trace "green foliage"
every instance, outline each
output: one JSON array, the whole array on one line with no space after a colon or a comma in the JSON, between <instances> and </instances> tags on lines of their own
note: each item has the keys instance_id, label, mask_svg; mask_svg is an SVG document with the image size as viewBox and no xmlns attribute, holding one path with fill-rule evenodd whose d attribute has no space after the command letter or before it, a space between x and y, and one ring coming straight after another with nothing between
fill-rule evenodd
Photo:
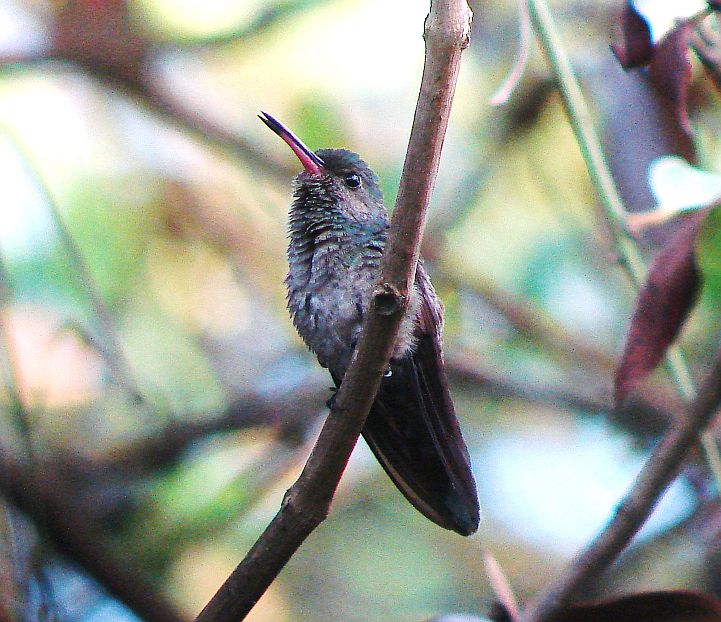
<instances>
[{"instance_id":1,"label":"green foliage","mask_svg":"<svg viewBox=\"0 0 721 622\"><path fill-rule=\"evenodd\" d=\"M712 301L718 301L721 297L721 206L716 206L711 209L705 221L698 238L696 246L696 257L703 276L704 297Z\"/></svg>"},{"instance_id":2,"label":"green foliage","mask_svg":"<svg viewBox=\"0 0 721 622\"><path fill-rule=\"evenodd\" d=\"M127 178L87 179L78 182L66 191L65 202L71 206L67 216L72 233L90 268L94 279L104 297L110 305L128 296L143 265L144 248L155 229L157 215L153 213L153 204L157 197L157 189L148 178L131 177Z\"/></svg>"}]
</instances>

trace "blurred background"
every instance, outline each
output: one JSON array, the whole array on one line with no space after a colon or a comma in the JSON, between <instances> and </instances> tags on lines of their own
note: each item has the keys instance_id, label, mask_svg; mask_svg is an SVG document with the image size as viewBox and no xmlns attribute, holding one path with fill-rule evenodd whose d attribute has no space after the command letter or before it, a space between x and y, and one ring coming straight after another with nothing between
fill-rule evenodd
<instances>
[{"instance_id":1,"label":"blurred background","mask_svg":"<svg viewBox=\"0 0 721 622\"><path fill-rule=\"evenodd\" d=\"M0 433L0 606L10 620L127 620L143 618L142 597L151 598L156 620L192 619L239 561L279 507L284 491L296 478L323 421L330 379L297 337L285 309L286 217L298 161L255 116L264 109L287 123L311 148L344 147L359 152L380 177L388 207L394 201L422 72L424 3L407 0L3 0L0 4L0 275L3 388ZM529 69L507 105L495 108L487 102L513 65L519 45L515 2L474 2L473 42L466 52L424 242L425 263L446 306L445 349L456 407L473 462L484 518L478 535L465 540L426 521L397 492L361 440L327 519L298 552L247 619L254 621L419 620L450 612L485 613L493 599L482 565L483 548L495 555L522 601L534 593L601 528L680 404L663 370L623 411L611 407L612 372L633 307L634 294L617 265L579 152L542 56L532 45ZM680 130L673 109L651 90L642 72L623 73L607 47L617 31L618 2L567 0L550 3L603 134L611 166L630 211L653 208L645 168L659 154L678 154L711 170L721 168L719 100L697 66L689 95L694 142ZM645 589L688 587L721 593L717 503L700 459L672 486L638 540L587 598ZM682 339L695 377L701 377L718 340L718 283L708 287ZM675 225L643 233L640 242L649 258Z\"/></svg>"}]
</instances>

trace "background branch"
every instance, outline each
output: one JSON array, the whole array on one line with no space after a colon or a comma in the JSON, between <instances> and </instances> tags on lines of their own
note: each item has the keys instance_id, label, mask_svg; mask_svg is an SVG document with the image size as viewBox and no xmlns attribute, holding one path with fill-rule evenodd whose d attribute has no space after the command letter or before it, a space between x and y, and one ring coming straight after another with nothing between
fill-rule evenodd
<instances>
[{"instance_id":1,"label":"background branch","mask_svg":"<svg viewBox=\"0 0 721 622\"><path fill-rule=\"evenodd\" d=\"M473 387L482 392L485 397L490 397L523 401L529 404L545 405L562 410L589 413L604 413L615 424L644 440L649 438L658 439L667 428L673 417L672 411L658 403L647 401L643 399L632 399L622 405L617 409L614 405L608 390L597 390L590 386L570 386L550 387L543 383L530 381L526 378L519 378L484 365L474 353L459 351L449 352L445 360L446 370L451 381L467 388Z\"/></svg>"},{"instance_id":2,"label":"background branch","mask_svg":"<svg viewBox=\"0 0 721 622\"><path fill-rule=\"evenodd\" d=\"M261 35L284 22L296 18L301 14L327 2L327 0L284 0L284 1L261 7L256 15L246 24L239 28L200 37L186 36L180 39L172 39L159 44L160 48L181 49L214 47L238 43L244 43Z\"/></svg>"},{"instance_id":3,"label":"background branch","mask_svg":"<svg viewBox=\"0 0 721 622\"><path fill-rule=\"evenodd\" d=\"M271 174L275 178L284 182L295 173L292 168L279 163L260 151L254 144L238 133L211 119L206 112L197 110L191 105L186 105L167 89L162 78L145 65L152 64L146 59L136 74L130 75L106 63L99 63L93 58L72 58L64 56L56 50L44 52L0 55L0 71L15 71L52 62L64 62L74 64L114 91L120 88L136 99L140 104L146 107L180 130L188 133L207 144L239 158L256 170Z\"/></svg>"},{"instance_id":4,"label":"background branch","mask_svg":"<svg viewBox=\"0 0 721 622\"><path fill-rule=\"evenodd\" d=\"M553 582L538 595L520 618L520 622L543 622L552 620L555 614L568 603L576 590L588 580L595 577L607 567L627 545L643 524L668 486L678 474L684 459L693 448L699 436L711 423L721 404L721 348L716 353L713 365L697 397L689 407L686 414L667 434L648 459L633 485L618 505L613 518L607 526L570 566L565 575Z\"/></svg>"},{"instance_id":5,"label":"background branch","mask_svg":"<svg viewBox=\"0 0 721 622\"><path fill-rule=\"evenodd\" d=\"M335 490L360 433L391 355L395 338L407 304L409 288L413 282L425 217L437 170L460 65L461 52L467 46L470 29L471 12L464 0L434 0L425 25L426 55L420 91L387 247L383 259L381 276L353 358L319 438L298 481L287 492L279 512L243 560L197 618L198 622L229 622L244 618L303 541L327 515Z\"/></svg>"},{"instance_id":6,"label":"background branch","mask_svg":"<svg viewBox=\"0 0 721 622\"><path fill-rule=\"evenodd\" d=\"M152 588L145 577L116 556L107 545L105 538L76 506L75 491L59 477L56 470L44 468L43 464L31 464L12 459L6 451L0 454L0 493L33 519L43 530L59 552L78 564L102 585L105 590L129 608L140 618L149 622L183 622L184 618L165 598Z\"/></svg>"},{"instance_id":7,"label":"background branch","mask_svg":"<svg viewBox=\"0 0 721 622\"><path fill-rule=\"evenodd\" d=\"M206 439L213 434L265 427L269 427L283 440L302 442L320 416L320 406L327 397L327 383L315 385L309 382L307 386L276 399L250 394L239 397L222 412L213 416L209 415L199 419L182 421L177 420L155 432L125 444L102 455L93 455L92 467L104 470L128 473L149 472L155 469L167 467L177 462L193 443Z\"/></svg>"}]
</instances>

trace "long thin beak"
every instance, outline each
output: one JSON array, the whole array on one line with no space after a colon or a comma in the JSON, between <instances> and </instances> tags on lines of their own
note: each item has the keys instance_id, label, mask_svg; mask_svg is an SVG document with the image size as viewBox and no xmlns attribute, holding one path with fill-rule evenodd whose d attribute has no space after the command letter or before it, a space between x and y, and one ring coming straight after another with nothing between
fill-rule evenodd
<instances>
[{"instance_id":1,"label":"long thin beak","mask_svg":"<svg viewBox=\"0 0 721 622\"><path fill-rule=\"evenodd\" d=\"M261 112L259 116L262 122L285 141L290 147L299 159L306 171L311 174L320 174L324 164L323 160L312 151L289 129L278 120L271 115L265 112Z\"/></svg>"}]
</instances>

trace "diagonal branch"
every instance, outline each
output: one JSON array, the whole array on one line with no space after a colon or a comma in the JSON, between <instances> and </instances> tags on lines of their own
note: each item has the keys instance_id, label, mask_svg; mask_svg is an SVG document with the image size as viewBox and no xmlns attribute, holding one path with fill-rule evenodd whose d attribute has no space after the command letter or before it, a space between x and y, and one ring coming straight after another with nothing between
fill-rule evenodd
<instances>
[{"instance_id":1,"label":"diagonal branch","mask_svg":"<svg viewBox=\"0 0 721 622\"><path fill-rule=\"evenodd\" d=\"M197 618L197 622L235 622L244 618L305 539L327 516L335 490L362 428L393 350L394 341L407 304L409 287L414 278L426 212L436 175L460 65L461 52L467 46L470 30L471 13L465 0L434 0L425 24L426 57L420 91L387 247L383 259L381 276L353 358L319 438L297 482L288 490L278 513L243 560Z\"/></svg>"},{"instance_id":2,"label":"diagonal branch","mask_svg":"<svg viewBox=\"0 0 721 622\"><path fill-rule=\"evenodd\" d=\"M64 57L54 50L25 54L0 54L0 74L54 62L71 63L111 90L122 90L139 104L179 130L227 155L238 157L255 170L266 173L279 180L285 180L294 174L292 169L268 158L259 148L237 131L228 128L214 119L205 111L195 109L191 103L183 102L181 97L174 93L165 79L150 68L144 68L135 79L125 75L119 69L107 64L100 64L92 60Z\"/></svg>"},{"instance_id":3,"label":"diagonal branch","mask_svg":"<svg viewBox=\"0 0 721 622\"><path fill-rule=\"evenodd\" d=\"M633 485L616 508L614 516L605 528L587 548L574 561L564 575L547 586L534 600L521 618L519 622L543 622L552 620L554 615L569 602L576 590L588 580L598 575L627 545L643 524L668 486L678 474L685 458L695 446L699 436L712 422L721 404L721 347L717 353L712 367L696 398L690 405L686 414L667 434L648 459Z\"/></svg>"}]
</instances>

